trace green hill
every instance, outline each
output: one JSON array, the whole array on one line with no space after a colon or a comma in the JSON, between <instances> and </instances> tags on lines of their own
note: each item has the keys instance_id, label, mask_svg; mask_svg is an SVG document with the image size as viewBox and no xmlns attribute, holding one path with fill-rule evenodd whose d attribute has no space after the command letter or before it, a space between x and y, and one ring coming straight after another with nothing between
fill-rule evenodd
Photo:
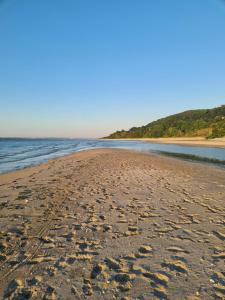
<instances>
[{"instance_id":1,"label":"green hill","mask_svg":"<svg viewBox=\"0 0 225 300\"><path fill-rule=\"evenodd\" d=\"M144 126L138 127L133 127L127 131L123 130L110 134L107 138L115 139L122 138L148 138L171 137L197 137L199 136L209 138L214 138L221 137L225 136L225 105L211 109L203 109L191 110L180 113L166 117L150 123Z\"/></svg>"}]
</instances>

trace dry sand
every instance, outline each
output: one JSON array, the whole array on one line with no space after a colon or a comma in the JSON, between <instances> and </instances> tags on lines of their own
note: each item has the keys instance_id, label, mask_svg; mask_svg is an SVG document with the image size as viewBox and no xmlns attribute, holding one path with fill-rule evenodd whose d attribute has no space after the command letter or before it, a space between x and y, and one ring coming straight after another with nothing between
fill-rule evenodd
<instances>
[{"instance_id":1,"label":"dry sand","mask_svg":"<svg viewBox=\"0 0 225 300\"><path fill-rule=\"evenodd\" d=\"M225 148L225 137L223 138L219 138L211 139L207 140L206 138L202 137L191 137L187 138L138 138L140 139L136 138L132 139L133 138L121 139L113 139L116 140L138 140L153 143L172 144L182 145L189 146L197 146L208 147Z\"/></svg>"},{"instance_id":2,"label":"dry sand","mask_svg":"<svg viewBox=\"0 0 225 300\"><path fill-rule=\"evenodd\" d=\"M0 298L13 299L148 299L225 299L225 270L224 266L225 252L225 219L224 215L225 183L225 170L156 155L124 150L101 149L82 152L50 161L45 164L0 176L0 283Z\"/></svg>"}]
</instances>

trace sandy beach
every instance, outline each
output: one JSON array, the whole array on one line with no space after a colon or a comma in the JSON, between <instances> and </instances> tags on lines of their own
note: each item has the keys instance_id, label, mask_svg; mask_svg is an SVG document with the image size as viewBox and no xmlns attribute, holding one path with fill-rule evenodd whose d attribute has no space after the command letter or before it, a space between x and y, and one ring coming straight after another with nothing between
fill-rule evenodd
<instances>
[{"instance_id":1,"label":"sandy beach","mask_svg":"<svg viewBox=\"0 0 225 300\"><path fill-rule=\"evenodd\" d=\"M189 137L185 138L181 137L183 138L134 138L118 139L118 140L135 140L143 141L153 143L172 144L182 145L189 146L195 146L208 147L225 148L225 138L205 139L207 138L201 137ZM117 140L116 138L112 140Z\"/></svg>"},{"instance_id":2,"label":"sandy beach","mask_svg":"<svg viewBox=\"0 0 225 300\"><path fill-rule=\"evenodd\" d=\"M224 268L225 250L224 246L225 236L225 208L224 204L225 194L225 170L201 164L188 162L155 154L148 154L127 150L100 149L84 151L53 160L38 166L0 175L0 299L11 299L138 299L142 300L155 299L225 299L225 275Z\"/></svg>"}]
</instances>

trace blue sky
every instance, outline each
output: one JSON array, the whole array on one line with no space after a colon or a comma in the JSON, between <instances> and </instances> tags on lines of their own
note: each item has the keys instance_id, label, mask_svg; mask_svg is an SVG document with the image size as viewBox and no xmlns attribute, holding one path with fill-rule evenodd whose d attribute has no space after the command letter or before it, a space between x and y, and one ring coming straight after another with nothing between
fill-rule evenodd
<instances>
[{"instance_id":1,"label":"blue sky","mask_svg":"<svg viewBox=\"0 0 225 300\"><path fill-rule=\"evenodd\" d=\"M18 136L41 137L54 136L77 137L100 137L118 129L126 129L148 123L163 116L193 108L208 108L225 104L225 1L220 0L71 0L0 0L0 136Z\"/></svg>"}]
</instances>

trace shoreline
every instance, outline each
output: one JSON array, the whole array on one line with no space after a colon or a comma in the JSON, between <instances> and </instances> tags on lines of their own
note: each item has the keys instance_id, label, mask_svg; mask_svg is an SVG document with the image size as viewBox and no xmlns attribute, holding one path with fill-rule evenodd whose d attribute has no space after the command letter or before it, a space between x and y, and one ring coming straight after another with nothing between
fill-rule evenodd
<instances>
[{"instance_id":1,"label":"shoreline","mask_svg":"<svg viewBox=\"0 0 225 300\"><path fill-rule=\"evenodd\" d=\"M103 140L112 140L137 141L142 141L151 143L168 144L172 144L184 146L191 146L210 147L221 148L225 148L225 136L224 138L220 138L212 139L208 140L203 137L196 137L191 138L135 138L107 139L107 138Z\"/></svg>"},{"instance_id":2,"label":"shoreline","mask_svg":"<svg viewBox=\"0 0 225 300\"><path fill-rule=\"evenodd\" d=\"M172 159L190 163L199 164L204 166L204 165L209 167L222 168L224 169L225 161L222 161L217 159L207 158L199 156L192 155L181 153L166 152L156 151L141 151L133 149L113 148L106 148L102 147L104 148L88 149L84 149L70 153L65 155L52 158L46 161L35 164L17 169L4 172L0 173L0 178L5 175L11 175L11 173L16 173L21 171L25 171L31 169L41 167L39 168L44 167L50 163L59 160L72 158L75 155L79 153L94 151L99 150L113 150L117 149L123 151L130 151L136 153L144 153L148 155L163 157L166 159ZM135 140L139 141L142 139L129 139L131 140ZM147 140L146 142L152 142Z\"/></svg>"}]
</instances>

